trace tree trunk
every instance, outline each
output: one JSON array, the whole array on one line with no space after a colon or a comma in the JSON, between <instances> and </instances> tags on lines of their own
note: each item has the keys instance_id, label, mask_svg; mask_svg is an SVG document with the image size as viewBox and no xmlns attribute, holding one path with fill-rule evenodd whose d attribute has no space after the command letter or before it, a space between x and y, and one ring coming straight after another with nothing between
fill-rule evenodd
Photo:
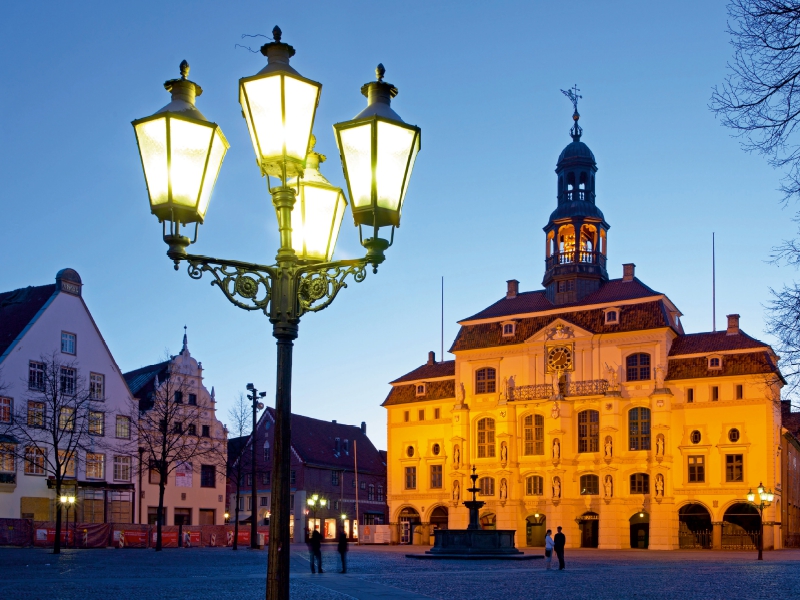
<instances>
[{"instance_id":1,"label":"tree trunk","mask_svg":"<svg viewBox=\"0 0 800 600\"><path fill-rule=\"evenodd\" d=\"M56 498L55 503L56 508L55 535L53 551L54 554L59 554L61 549L61 543L62 513L62 508L59 503L61 494L60 495L61 485L57 478L56 480L55 494Z\"/></svg>"},{"instance_id":2,"label":"tree trunk","mask_svg":"<svg viewBox=\"0 0 800 600\"><path fill-rule=\"evenodd\" d=\"M237 479L237 484L235 500L236 505L235 508L234 538L233 539L233 550L238 550L238 539L239 517L239 506L240 488L240 484Z\"/></svg>"},{"instance_id":3,"label":"tree trunk","mask_svg":"<svg viewBox=\"0 0 800 600\"><path fill-rule=\"evenodd\" d=\"M159 498L157 512L157 529L156 546L155 551L162 551L162 533L163 507L165 488L165 478L162 472L159 482Z\"/></svg>"}]
</instances>

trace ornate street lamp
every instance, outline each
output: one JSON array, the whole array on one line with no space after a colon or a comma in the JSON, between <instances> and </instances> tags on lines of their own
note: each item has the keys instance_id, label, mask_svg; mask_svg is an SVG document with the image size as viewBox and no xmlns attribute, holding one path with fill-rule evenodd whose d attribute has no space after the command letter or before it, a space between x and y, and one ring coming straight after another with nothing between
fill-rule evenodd
<instances>
[{"instance_id":1,"label":"ornate street lamp","mask_svg":"<svg viewBox=\"0 0 800 600\"><path fill-rule=\"evenodd\" d=\"M201 88L187 79L188 65L182 66L182 78L165 83L174 101L153 116L134 121L152 211L164 224L163 235L176 271L181 261L187 261L190 278L199 279L207 272L229 300L241 309L262 311L270 320L277 343L277 364L271 530L269 541L267 598L289 600L291 364L293 344L302 315L325 309L345 286L348 275L358 282L364 281L368 264L376 273L398 227L414 161L420 148L420 128L404 123L389 105L397 88L382 81L385 70L379 64L377 81L362 86L362 93L368 97L368 107L354 119L334 126L356 225L372 227L372 236L360 239L367 252L364 258L331 262L346 203L345 196L318 172L322 156L313 151L312 132L321 85L300 75L288 62L296 50L281 41L281 30L275 26L272 41L261 48L269 63L257 75L240 79L239 98L261 174L267 177L281 240L273 266L188 254L186 248L197 240L197 226L204 221L210 195L228 145L218 126L205 120L193 104ZM180 226L195 222L194 240L181 234ZM392 226L390 239L379 238L380 227ZM273 188L271 178L279 180Z\"/></svg>"},{"instance_id":2,"label":"ornate street lamp","mask_svg":"<svg viewBox=\"0 0 800 600\"><path fill-rule=\"evenodd\" d=\"M765 489L762 483L760 482L755 494L751 488L746 496L747 501L754 505L759 511L760 519L760 527L758 547L758 560L763 560L763 540L764 532L763 513L764 509L770 506L774 499L773 491ZM758 498L758 503L756 503L756 495Z\"/></svg>"},{"instance_id":3,"label":"ornate street lamp","mask_svg":"<svg viewBox=\"0 0 800 600\"><path fill-rule=\"evenodd\" d=\"M60 501L62 506L66 508L66 529L67 533L65 537L65 548L69 548L68 544L69 518L69 511L72 506L73 510L73 517L74 521L76 518L74 506L75 500L76 500L74 495L65 495L60 495ZM73 535L75 535L75 525L73 528ZM73 545L75 546L76 543L74 539Z\"/></svg>"},{"instance_id":4,"label":"ornate street lamp","mask_svg":"<svg viewBox=\"0 0 800 600\"><path fill-rule=\"evenodd\" d=\"M251 549L258 549L257 526L256 516L257 512L256 446L257 418L257 411L264 409L264 404L258 400L262 399L266 396L266 392L258 392L253 383L248 383L245 388L251 393L246 396L252 403L252 424L251 447Z\"/></svg>"}]
</instances>

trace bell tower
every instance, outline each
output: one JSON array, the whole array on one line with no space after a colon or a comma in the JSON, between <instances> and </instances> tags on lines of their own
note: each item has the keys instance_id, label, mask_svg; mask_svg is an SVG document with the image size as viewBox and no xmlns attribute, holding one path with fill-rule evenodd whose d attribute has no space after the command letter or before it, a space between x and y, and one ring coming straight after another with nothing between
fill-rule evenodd
<instances>
[{"instance_id":1,"label":"bell tower","mask_svg":"<svg viewBox=\"0 0 800 600\"><path fill-rule=\"evenodd\" d=\"M564 148L559 157L556 168L557 180L557 205L544 229L546 236L546 268L543 283L548 299L553 303L559 305L577 302L598 289L608 280L606 268L607 244L607 232L610 227L595 202L595 182L597 167L594 155L586 144L580 141L584 130L578 124L580 116L577 109L579 88L575 87L563 92L573 103L573 125L569 132L573 141Z\"/></svg>"}]
</instances>

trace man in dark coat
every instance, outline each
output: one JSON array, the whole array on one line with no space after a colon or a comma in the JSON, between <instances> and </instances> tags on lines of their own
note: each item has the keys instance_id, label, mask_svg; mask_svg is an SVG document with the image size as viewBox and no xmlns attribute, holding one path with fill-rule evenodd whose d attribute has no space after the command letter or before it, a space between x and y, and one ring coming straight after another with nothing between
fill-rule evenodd
<instances>
[{"instance_id":1,"label":"man in dark coat","mask_svg":"<svg viewBox=\"0 0 800 600\"><path fill-rule=\"evenodd\" d=\"M312 574L315 573L315 559L317 562L319 573L324 573L322 566L321 551L322 536L316 526L310 538L311 566L311 570Z\"/></svg>"},{"instance_id":2,"label":"man in dark coat","mask_svg":"<svg viewBox=\"0 0 800 600\"><path fill-rule=\"evenodd\" d=\"M562 526L557 526L557 532L553 539L554 545L554 549L558 558L559 564L559 570L565 570L564 553L565 543L566 539L564 534L562 532Z\"/></svg>"},{"instance_id":3,"label":"man in dark coat","mask_svg":"<svg viewBox=\"0 0 800 600\"><path fill-rule=\"evenodd\" d=\"M341 573L347 573L346 555L348 551L348 542L346 534L343 530L339 532L338 543L338 551L341 557L342 569Z\"/></svg>"}]
</instances>

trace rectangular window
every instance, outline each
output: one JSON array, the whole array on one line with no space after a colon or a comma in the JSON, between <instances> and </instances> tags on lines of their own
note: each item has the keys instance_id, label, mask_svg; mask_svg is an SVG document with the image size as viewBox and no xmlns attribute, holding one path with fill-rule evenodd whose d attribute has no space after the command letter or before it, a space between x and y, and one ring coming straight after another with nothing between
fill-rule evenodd
<instances>
[{"instance_id":1,"label":"rectangular window","mask_svg":"<svg viewBox=\"0 0 800 600\"><path fill-rule=\"evenodd\" d=\"M743 385L739 384L737 385L736 386L736 400L743 399Z\"/></svg>"},{"instance_id":2,"label":"rectangular window","mask_svg":"<svg viewBox=\"0 0 800 600\"><path fill-rule=\"evenodd\" d=\"M649 494L649 474L645 473L635 473L630 475L630 494Z\"/></svg>"},{"instance_id":3,"label":"rectangular window","mask_svg":"<svg viewBox=\"0 0 800 600\"><path fill-rule=\"evenodd\" d=\"M29 446L25 448L25 460L24 473L27 475L45 475L45 454L44 450L36 447Z\"/></svg>"},{"instance_id":4,"label":"rectangular window","mask_svg":"<svg viewBox=\"0 0 800 600\"><path fill-rule=\"evenodd\" d=\"M124 456L114 456L113 477L115 481L130 481L131 475L131 461L130 457Z\"/></svg>"},{"instance_id":5,"label":"rectangular window","mask_svg":"<svg viewBox=\"0 0 800 600\"><path fill-rule=\"evenodd\" d=\"M116 438L123 439L130 439L130 418L126 416L122 416L118 415L116 418Z\"/></svg>"},{"instance_id":6,"label":"rectangular window","mask_svg":"<svg viewBox=\"0 0 800 600\"><path fill-rule=\"evenodd\" d=\"M105 416L103 412L97 411L88 411L88 431L90 435L104 436L104 428Z\"/></svg>"},{"instance_id":7,"label":"rectangular window","mask_svg":"<svg viewBox=\"0 0 800 600\"><path fill-rule=\"evenodd\" d=\"M71 407L61 407L59 411L59 421L58 425L59 429L66 431L73 431L75 424L75 409Z\"/></svg>"},{"instance_id":8,"label":"rectangular window","mask_svg":"<svg viewBox=\"0 0 800 600\"><path fill-rule=\"evenodd\" d=\"M16 473L15 456L16 448L15 444L7 443L0 443L0 472L5 473Z\"/></svg>"},{"instance_id":9,"label":"rectangular window","mask_svg":"<svg viewBox=\"0 0 800 600\"><path fill-rule=\"evenodd\" d=\"M29 427L42 428L44 427L45 415L45 406L43 402L32 401L28 401L27 423Z\"/></svg>"},{"instance_id":10,"label":"rectangular window","mask_svg":"<svg viewBox=\"0 0 800 600\"><path fill-rule=\"evenodd\" d=\"M523 424L524 446L523 450L525 456L536 455L544 455L544 417L541 415L527 415L524 419Z\"/></svg>"},{"instance_id":11,"label":"rectangular window","mask_svg":"<svg viewBox=\"0 0 800 600\"><path fill-rule=\"evenodd\" d=\"M711 400L714 401L718 401L719 399L719 387L717 386L712 386L711 391Z\"/></svg>"},{"instance_id":12,"label":"rectangular window","mask_svg":"<svg viewBox=\"0 0 800 600\"><path fill-rule=\"evenodd\" d=\"M239 499L239 510L243 511L244 509L245 511L245 498L244 496L240 496Z\"/></svg>"},{"instance_id":13,"label":"rectangular window","mask_svg":"<svg viewBox=\"0 0 800 600\"><path fill-rule=\"evenodd\" d=\"M158 484L160 480L160 475L157 463L157 461L151 459L149 462L149 466L148 481L151 484Z\"/></svg>"},{"instance_id":14,"label":"rectangular window","mask_svg":"<svg viewBox=\"0 0 800 600\"><path fill-rule=\"evenodd\" d=\"M90 398L94 400L104 400L104 375L95 373L90 373Z\"/></svg>"},{"instance_id":15,"label":"rectangular window","mask_svg":"<svg viewBox=\"0 0 800 600\"><path fill-rule=\"evenodd\" d=\"M404 422L409 422L410 418L410 412L408 411L404 411Z\"/></svg>"},{"instance_id":16,"label":"rectangular window","mask_svg":"<svg viewBox=\"0 0 800 600\"><path fill-rule=\"evenodd\" d=\"M259 499L260 506L263 507L269 507L269 496L261 496Z\"/></svg>"},{"instance_id":17,"label":"rectangular window","mask_svg":"<svg viewBox=\"0 0 800 600\"><path fill-rule=\"evenodd\" d=\"M13 402L11 398L5 397L0 397L0 423L11 423L12 419L13 406Z\"/></svg>"},{"instance_id":18,"label":"rectangular window","mask_svg":"<svg viewBox=\"0 0 800 600\"><path fill-rule=\"evenodd\" d=\"M375 499L375 486L371 483L368 487L368 501L374 501Z\"/></svg>"},{"instance_id":19,"label":"rectangular window","mask_svg":"<svg viewBox=\"0 0 800 600\"><path fill-rule=\"evenodd\" d=\"M440 408L435 408L434 411L434 419L440 419Z\"/></svg>"},{"instance_id":20,"label":"rectangular window","mask_svg":"<svg viewBox=\"0 0 800 600\"><path fill-rule=\"evenodd\" d=\"M701 483L705 482L704 461L704 456L688 456L688 483Z\"/></svg>"},{"instance_id":21,"label":"rectangular window","mask_svg":"<svg viewBox=\"0 0 800 600\"><path fill-rule=\"evenodd\" d=\"M75 478L75 454L73 451L68 462L66 459L67 452L59 449L58 454L59 465L64 477Z\"/></svg>"},{"instance_id":22,"label":"rectangular window","mask_svg":"<svg viewBox=\"0 0 800 600\"><path fill-rule=\"evenodd\" d=\"M251 496L247 496L246 499L246 510L251 511L252 511L252 498Z\"/></svg>"},{"instance_id":23,"label":"rectangular window","mask_svg":"<svg viewBox=\"0 0 800 600\"><path fill-rule=\"evenodd\" d=\"M197 404L197 395L195 394L190 393L189 395L188 393L188 404L196 406Z\"/></svg>"},{"instance_id":24,"label":"rectangular window","mask_svg":"<svg viewBox=\"0 0 800 600\"><path fill-rule=\"evenodd\" d=\"M72 333L65 332L61 331L61 352L67 354L76 355L76 335Z\"/></svg>"},{"instance_id":25,"label":"rectangular window","mask_svg":"<svg viewBox=\"0 0 800 600\"><path fill-rule=\"evenodd\" d=\"M416 467L405 467L405 489L412 490L416 489Z\"/></svg>"},{"instance_id":26,"label":"rectangular window","mask_svg":"<svg viewBox=\"0 0 800 600\"><path fill-rule=\"evenodd\" d=\"M188 435L196 436L196 425L194 424L189 424L187 430Z\"/></svg>"},{"instance_id":27,"label":"rectangular window","mask_svg":"<svg viewBox=\"0 0 800 600\"><path fill-rule=\"evenodd\" d=\"M174 402L177 404L182 404L183 402L183 392L181 391L175 391L174 394Z\"/></svg>"},{"instance_id":28,"label":"rectangular window","mask_svg":"<svg viewBox=\"0 0 800 600\"><path fill-rule=\"evenodd\" d=\"M430 470L430 487L434 489L441 489L443 486L442 469L442 465L431 465Z\"/></svg>"},{"instance_id":29,"label":"rectangular window","mask_svg":"<svg viewBox=\"0 0 800 600\"><path fill-rule=\"evenodd\" d=\"M74 395L76 392L76 378L77 374L75 369L61 366L60 371L60 390L62 394L69 395Z\"/></svg>"},{"instance_id":30,"label":"rectangular window","mask_svg":"<svg viewBox=\"0 0 800 600\"><path fill-rule=\"evenodd\" d=\"M290 485L295 485L296 483L296 472L295 470L291 470L290 473Z\"/></svg>"},{"instance_id":31,"label":"rectangular window","mask_svg":"<svg viewBox=\"0 0 800 600\"><path fill-rule=\"evenodd\" d=\"M360 488L361 490L365 490L366 488L366 482L362 481L360 483Z\"/></svg>"},{"instance_id":32,"label":"rectangular window","mask_svg":"<svg viewBox=\"0 0 800 600\"><path fill-rule=\"evenodd\" d=\"M628 414L629 426L629 448L631 451L644 450L650 450L651 446L651 418L650 409L645 407L636 407L631 409Z\"/></svg>"},{"instance_id":33,"label":"rectangular window","mask_svg":"<svg viewBox=\"0 0 800 600\"><path fill-rule=\"evenodd\" d=\"M530 476L526 478L526 495L536 495L540 496L543 495L543 477L539 476Z\"/></svg>"},{"instance_id":34,"label":"rectangular window","mask_svg":"<svg viewBox=\"0 0 800 600\"><path fill-rule=\"evenodd\" d=\"M271 485L271 471L266 471L262 473L262 485L266 485L267 486Z\"/></svg>"},{"instance_id":35,"label":"rectangular window","mask_svg":"<svg viewBox=\"0 0 800 600\"><path fill-rule=\"evenodd\" d=\"M425 419L425 411L424 409L420 409L418 412L418 417L419 421L424 421Z\"/></svg>"},{"instance_id":36,"label":"rectangular window","mask_svg":"<svg viewBox=\"0 0 800 600\"><path fill-rule=\"evenodd\" d=\"M690 388L686 389L687 393L686 399L687 403L693 403L694 401L694 389Z\"/></svg>"},{"instance_id":37,"label":"rectangular window","mask_svg":"<svg viewBox=\"0 0 800 600\"><path fill-rule=\"evenodd\" d=\"M487 417L479 420L477 426L477 440L478 458L491 458L495 457L495 420Z\"/></svg>"},{"instance_id":38,"label":"rectangular window","mask_svg":"<svg viewBox=\"0 0 800 600\"><path fill-rule=\"evenodd\" d=\"M86 453L86 475L87 479L105 479L105 455L98 453Z\"/></svg>"},{"instance_id":39,"label":"rectangular window","mask_svg":"<svg viewBox=\"0 0 800 600\"><path fill-rule=\"evenodd\" d=\"M377 488L377 501L379 502L383 502L384 500L384 489L382 485L378 485Z\"/></svg>"},{"instance_id":40,"label":"rectangular window","mask_svg":"<svg viewBox=\"0 0 800 600\"><path fill-rule=\"evenodd\" d=\"M339 486L339 472L337 471L331 471L331 482L332 486Z\"/></svg>"},{"instance_id":41,"label":"rectangular window","mask_svg":"<svg viewBox=\"0 0 800 600\"><path fill-rule=\"evenodd\" d=\"M210 437L210 429L209 425L202 425L201 432L202 430L202 437Z\"/></svg>"},{"instance_id":42,"label":"rectangular window","mask_svg":"<svg viewBox=\"0 0 800 600\"><path fill-rule=\"evenodd\" d=\"M245 477L245 486L250 487L251 487L253 482L252 478L252 474L246 474Z\"/></svg>"},{"instance_id":43,"label":"rectangular window","mask_svg":"<svg viewBox=\"0 0 800 600\"><path fill-rule=\"evenodd\" d=\"M183 423L181 422L177 422L174 424L174 428L173 432L176 434L182 434L183 432Z\"/></svg>"},{"instance_id":44,"label":"rectangular window","mask_svg":"<svg viewBox=\"0 0 800 600\"><path fill-rule=\"evenodd\" d=\"M28 387L32 390L45 390L44 364L31 361L29 364L29 376Z\"/></svg>"},{"instance_id":45,"label":"rectangular window","mask_svg":"<svg viewBox=\"0 0 800 600\"><path fill-rule=\"evenodd\" d=\"M201 487L208 488L216 488L216 467L213 465L201 465Z\"/></svg>"},{"instance_id":46,"label":"rectangular window","mask_svg":"<svg viewBox=\"0 0 800 600\"><path fill-rule=\"evenodd\" d=\"M726 482L743 482L743 455L739 454L733 455L726 455Z\"/></svg>"},{"instance_id":47,"label":"rectangular window","mask_svg":"<svg viewBox=\"0 0 800 600\"><path fill-rule=\"evenodd\" d=\"M586 410L578 413L578 453L599 452L599 412L594 410Z\"/></svg>"}]
</instances>

